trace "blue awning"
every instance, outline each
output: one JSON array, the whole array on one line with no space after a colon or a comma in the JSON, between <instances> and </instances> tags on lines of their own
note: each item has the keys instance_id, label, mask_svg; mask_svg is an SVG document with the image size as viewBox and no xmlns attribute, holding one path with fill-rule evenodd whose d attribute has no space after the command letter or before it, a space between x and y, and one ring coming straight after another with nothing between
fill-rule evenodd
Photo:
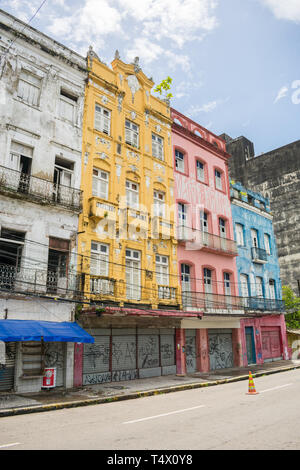
<instances>
[{"instance_id":1,"label":"blue awning","mask_svg":"<svg viewBox=\"0 0 300 470\"><path fill-rule=\"evenodd\" d=\"M0 322L0 341L8 342L29 341L39 341L42 339L46 342L63 342L94 343L94 338L84 330L75 322L54 322L46 321L24 320L2 319Z\"/></svg>"}]
</instances>

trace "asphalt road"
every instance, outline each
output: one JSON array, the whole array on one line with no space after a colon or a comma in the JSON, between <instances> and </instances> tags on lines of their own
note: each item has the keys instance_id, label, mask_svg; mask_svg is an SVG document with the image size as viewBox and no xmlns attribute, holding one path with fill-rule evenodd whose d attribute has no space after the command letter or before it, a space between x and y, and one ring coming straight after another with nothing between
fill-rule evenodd
<instances>
[{"instance_id":1,"label":"asphalt road","mask_svg":"<svg viewBox=\"0 0 300 470\"><path fill-rule=\"evenodd\" d=\"M300 450L300 369L253 379L258 395L247 395L248 382L244 381L204 388L105 404L0 418L0 450L115 450L223 450L269 449L278 450Z\"/></svg>"}]
</instances>

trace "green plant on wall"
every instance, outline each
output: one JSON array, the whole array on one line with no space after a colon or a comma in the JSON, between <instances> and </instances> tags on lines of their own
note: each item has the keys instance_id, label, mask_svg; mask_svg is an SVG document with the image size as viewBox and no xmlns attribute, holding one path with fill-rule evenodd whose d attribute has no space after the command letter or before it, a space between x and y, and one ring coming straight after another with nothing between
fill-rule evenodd
<instances>
[{"instance_id":1,"label":"green plant on wall","mask_svg":"<svg viewBox=\"0 0 300 470\"><path fill-rule=\"evenodd\" d=\"M154 91L159 93L165 100L170 101L170 100L173 96L171 92L169 90L171 89L172 79L172 78L168 76L166 79L162 80L160 84L158 84L154 90Z\"/></svg>"},{"instance_id":2,"label":"green plant on wall","mask_svg":"<svg viewBox=\"0 0 300 470\"><path fill-rule=\"evenodd\" d=\"M290 286L282 286L283 294L283 298L285 305L285 309L287 313L285 317L287 327L293 329L300 329L300 297L297 297Z\"/></svg>"}]
</instances>

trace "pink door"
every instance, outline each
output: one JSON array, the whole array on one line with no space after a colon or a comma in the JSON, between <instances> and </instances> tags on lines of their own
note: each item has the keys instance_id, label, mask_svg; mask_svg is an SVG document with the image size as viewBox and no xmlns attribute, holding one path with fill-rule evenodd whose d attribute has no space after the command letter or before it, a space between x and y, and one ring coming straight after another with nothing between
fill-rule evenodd
<instances>
[{"instance_id":1,"label":"pink door","mask_svg":"<svg viewBox=\"0 0 300 470\"><path fill-rule=\"evenodd\" d=\"M269 359L276 358L280 358L282 355L280 340L280 327L262 327L262 340L263 358L264 360Z\"/></svg>"}]
</instances>

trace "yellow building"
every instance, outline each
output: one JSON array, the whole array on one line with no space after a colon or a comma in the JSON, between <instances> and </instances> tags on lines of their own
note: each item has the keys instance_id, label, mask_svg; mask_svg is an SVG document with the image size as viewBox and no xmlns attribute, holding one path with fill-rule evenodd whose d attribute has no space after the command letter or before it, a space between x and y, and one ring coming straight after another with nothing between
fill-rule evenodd
<instances>
[{"instance_id":1,"label":"yellow building","mask_svg":"<svg viewBox=\"0 0 300 470\"><path fill-rule=\"evenodd\" d=\"M88 55L89 76L86 88L83 128L82 188L83 194L83 211L80 217L78 243L80 269L85 297L105 307L138 307L151 310L181 307L177 266L177 243L174 236L174 184L171 139L171 125L170 110L167 103L151 95L151 89L154 84L140 69L137 58L133 64L127 64L120 60L118 51L110 67L104 65L91 49Z\"/></svg>"}]
</instances>

